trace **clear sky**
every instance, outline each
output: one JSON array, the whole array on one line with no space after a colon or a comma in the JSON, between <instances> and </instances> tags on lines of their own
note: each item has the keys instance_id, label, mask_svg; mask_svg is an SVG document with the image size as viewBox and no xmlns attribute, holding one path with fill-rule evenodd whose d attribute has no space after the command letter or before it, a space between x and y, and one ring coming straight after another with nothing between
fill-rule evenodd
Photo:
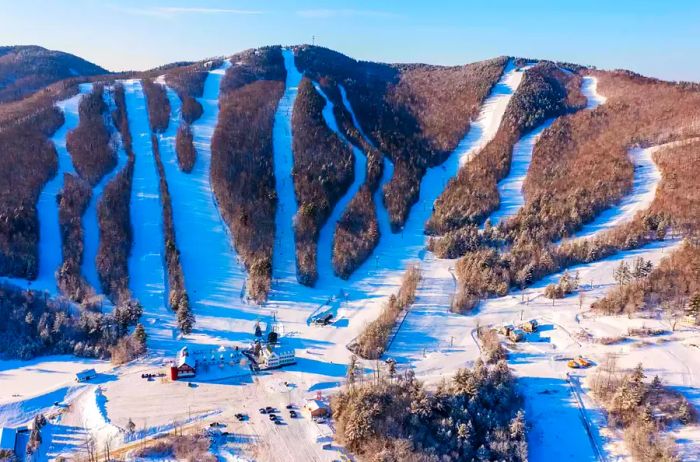
<instances>
[{"instance_id":1,"label":"clear sky","mask_svg":"<svg viewBox=\"0 0 700 462\"><path fill-rule=\"evenodd\" d=\"M625 68L666 79L700 81L700 0L562 0L558 1L528 0L376 0L372 1L262 0L0 0L0 44L35 44L76 54L111 70L140 70L179 60L196 60L263 45L309 43L316 37L316 43L342 52L356 58L392 62L423 62L439 64L460 64L501 55L510 55L567 61L607 68Z\"/></svg>"}]
</instances>

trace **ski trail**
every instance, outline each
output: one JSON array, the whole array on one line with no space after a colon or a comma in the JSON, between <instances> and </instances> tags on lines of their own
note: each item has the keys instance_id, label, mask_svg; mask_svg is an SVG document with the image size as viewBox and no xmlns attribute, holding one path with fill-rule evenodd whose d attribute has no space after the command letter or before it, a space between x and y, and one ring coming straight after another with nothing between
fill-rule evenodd
<instances>
[{"instance_id":1,"label":"ski trail","mask_svg":"<svg viewBox=\"0 0 700 462\"><path fill-rule=\"evenodd\" d=\"M371 300L379 300L396 290L401 275L407 264L418 259L425 259L427 254L424 226L432 211L433 203L442 192L447 181L459 172L460 160L467 158L487 143L495 134L509 100L522 77L522 73L517 71L511 61L484 103L479 116L458 146L442 165L428 169L421 182L418 201L412 208L403 229L398 233L384 232L371 258L367 260L345 281L334 276L327 277L313 288L301 287L294 279L294 284L275 280L269 303L279 308L299 309L300 305L318 311L321 305L333 308L352 301L366 305ZM383 181L391 177L391 168L385 169ZM278 190L281 203L290 198ZM276 172L278 181L284 172ZM388 220L380 219L380 223L388 224Z\"/></svg>"},{"instance_id":2,"label":"ski trail","mask_svg":"<svg viewBox=\"0 0 700 462\"><path fill-rule=\"evenodd\" d=\"M111 123L110 131L114 134L112 139L116 141L113 145L117 147L117 164L114 169L103 177L100 181L93 189L91 198L87 208L82 218L84 233L84 251L81 269L82 274L90 285L94 288L97 293L101 293L101 285L97 271L96 262L99 245L99 229L97 207L99 201L106 186L123 168L127 162L127 156L121 142L119 134L115 127ZM104 100L110 114L115 106L114 99L109 88L105 86L104 95ZM109 119L111 122L111 115Z\"/></svg>"},{"instance_id":3,"label":"ski trail","mask_svg":"<svg viewBox=\"0 0 700 462\"><path fill-rule=\"evenodd\" d=\"M164 245L162 223L162 211L159 192L159 181L151 141L151 134L145 97L139 80L125 80L124 84L127 113L135 160L130 205L130 213L132 228L133 242L128 261L129 279L129 287L133 295L144 306L144 314L157 310L162 310L166 307L165 298L165 281L163 249Z\"/></svg>"},{"instance_id":4,"label":"ski trail","mask_svg":"<svg viewBox=\"0 0 700 462\"><path fill-rule=\"evenodd\" d=\"M591 76L584 76L582 80L582 84L581 91L583 95L587 98L587 103L586 108L591 110L606 102L607 98L597 92L597 86L598 78Z\"/></svg>"},{"instance_id":5,"label":"ski trail","mask_svg":"<svg viewBox=\"0 0 700 462\"><path fill-rule=\"evenodd\" d=\"M298 206L295 194L292 173L294 164L293 155L293 144L291 119L294 105L302 75L298 70L294 62L294 51L285 48L282 52L287 73L285 91L279 102L274 121L273 132L273 147L275 186L278 197L275 220L275 235L273 255L273 267L272 274L274 287L276 281L291 284L296 283L296 266L295 239L293 221Z\"/></svg>"},{"instance_id":6,"label":"ski trail","mask_svg":"<svg viewBox=\"0 0 700 462\"><path fill-rule=\"evenodd\" d=\"M235 328L229 324L237 319L250 318L242 309L245 304L244 294L245 272L239 262L226 225L220 214L210 182L211 141L219 115L219 91L222 78L231 64L226 59L222 66L209 72L205 82L203 96L198 99L204 110L202 117L192 124L192 129L197 156L193 170L189 173L182 172L178 167L175 146L175 139L180 119L181 102L173 90L166 88L171 107L171 120L167 131L160 138L161 156L172 201L174 227L190 305L197 320L191 338L195 343L211 344L233 339ZM155 323L156 338L151 339L153 343L172 350L183 346L175 338L173 327L174 314L163 314L162 318L169 319L166 323Z\"/></svg>"},{"instance_id":7,"label":"ski trail","mask_svg":"<svg viewBox=\"0 0 700 462\"><path fill-rule=\"evenodd\" d=\"M499 207L489 215L489 220L493 226L505 218L515 215L524 204L524 197L522 191L522 187L526 177L532 158L534 148L541 135L557 119L549 118L539 126L524 136L514 145L513 149L510 173L502 180L498 184L498 192L500 199Z\"/></svg>"},{"instance_id":8,"label":"ski trail","mask_svg":"<svg viewBox=\"0 0 700 462\"><path fill-rule=\"evenodd\" d=\"M423 225L432 212L432 203L441 193L448 179L457 174L459 167L466 162L495 136L510 99L517 89L522 79L522 72L516 71L514 64L510 61L502 76L482 106L479 116L457 148L444 164L445 170L438 168L429 169L421 184L421 198L419 202L421 206L411 211L411 215L418 215L421 220L419 227L409 219L412 237L420 232L420 238L415 237L414 252L422 256L421 271L423 279L417 290L415 302L409 311L389 350L386 354L403 363L417 361L428 350L434 350L440 342L454 343L454 339L463 338L468 330L458 335L440 336L439 332L455 332L454 326L461 326L464 322L461 315L449 313L450 302L455 286L453 271L454 260L436 258L430 251L417 249L424 246ZM430 197L430 202L423 201L423 186ZM471 347L476 348L472 342Z\"/></svg>"},{"instance_id":9,"label":"ski trail","mask_svg":"<svg viewBox=\"0 0 700 462\"><path fill-rule=\"evenodd\" d=\"M391 179L393 175L394 166L390 159L384 155L383 158L384 163L383 167L382 176L374 194L374 199L377 216L380 235L380 240L385 239L392 234L390 223L390 219L388 211L385 206L383 199L383 188ZM364 140L371 146L376 148L373 142L367 137L358 120L347 97L346 89L341 85L338 85L342 98L343 104L350 114L354 125L357 129Z\"/></svg>"},{"instance_id":10,"label":"ski trail","mask_svg":"<svg viewBox=\"0 0 700 462\"><path fill-rule=\"evenodd\" d=\"M619 203L597 215L593 221L586 224L570 238L573 239L581 239L590 238L600 233L632 220L637 213L647 209L654 200L659 183L662 177L661 172L653 159L653 154L659 150L682 145L689 142L696 141L700 138L692 138L687 140L676 141L644 148L636 147L629 149L628 153L634 166L634 172L632 190L621 199Z\"/></svg>"},{"instance_id":11,"label":"ski trail","mask_svg":"<svg viewBox=\"0 0 700 462\"><path fill-rule=\"evenodd\" d=\"M323 117L328 128L334 132L345 145L351 148L353 156L354 181L334 206L330 216L320 230L317 251L317 263L318 279L316 283L324 285L326 279L334 275L334 269L332 263L332 252L336 226L347 206L360 189L361 185L365 183L367 159L363 152L352 144L339 129L333 111L334 105L315 81L314 86L317 91L325 100L326 104L322 111Z\"/></svg>"},{"instance_id":12,"label":"ski trail","mask_svg":"<svg viewBox=\"0 0 700 462\"><path fill-rule=\"evenodd\" d=\"M56 149L57 155L57 170L55 176L46 183L39 196L36 207L39 225L38 260L38 271L36 280L29 280L21 278L4 277L0 279L26 289L30 289L46 291L53 295L58 293L57 284L55 274L62 262L61 237L57 196L62 191L65 173L76 174L70 154L66 147L66 134L77 127L79 120L79 104L82 96L92 91L92 84L79 84L79 93L68 99L57 102L56 106L61 110L64 116L64 122L50 138Z\"/></svg>"}]
</instances>

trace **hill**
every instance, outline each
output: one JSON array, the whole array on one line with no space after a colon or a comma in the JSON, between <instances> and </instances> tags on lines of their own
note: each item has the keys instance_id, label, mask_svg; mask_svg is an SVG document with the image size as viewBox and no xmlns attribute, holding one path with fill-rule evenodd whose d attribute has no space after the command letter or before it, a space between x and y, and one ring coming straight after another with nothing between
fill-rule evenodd
<instances>
[{"instance_id":1,"label":"hill","mask_svg":"<svg viewBox=\"0 0 700 462\"><path fill-rule=\"evenodd\" d=\"M50 84L70 77L91 76L108 73L105 69L79 57L65 52L49 50L38 46L28 45L30 46L10 46L0 47L0 103L18 100Z\"/></svg>"}]
</instances>

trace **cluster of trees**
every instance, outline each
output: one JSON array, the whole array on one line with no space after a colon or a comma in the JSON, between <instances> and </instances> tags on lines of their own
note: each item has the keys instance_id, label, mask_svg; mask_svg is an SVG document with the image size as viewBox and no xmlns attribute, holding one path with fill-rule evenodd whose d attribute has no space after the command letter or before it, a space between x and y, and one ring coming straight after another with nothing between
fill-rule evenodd
<instances>
[{"instance_id":1,"label":"cluster of trees","mask_svg":"<svg viewBox=\"0 0 700 462\"><path fill-rule=\"evenodd\" d=\"M211 182L221 213L231 232L234 245L248 271L247 294L259 303L266 299L271 285L272 259L275 231L275 211L277 204L274 176L272 135L275 111L279 100L283 93L286 74L280 47L269 47L242 53L233 57L239 64L228 69L221 84L219 121L212 139Z\"/></svg>"},{"instance_id":2,"label":"cluster of trees","mask_svg":"<svg viewBox=\"0 0 700 462\"><path fill-rule=\"evenodd\" d=\"M641 462L675 462L679 460L673 440L662 435L663 430L674 424L685 425L697 421L696 412L691 404L679 393L664 387L659 377L655 376L650 383L643 381L646 377L641 363L629 373L618 371L614 357L609 357L599 369L592 383L592 390L596 399L601 402L608 414L608 425L622 429L625 442L632 456Z\"/></svg>"},{"instance_id":3,"label":"cluster of trees","mask_svg":"<svg viewBox=\"0 0 700 462\"><path fill-rule=\"evenodd\" d=\"M369 187L365 183L350 202L336 225L333 241L332 261L334 272L342 278L347 279L352 273L359 266L369 257L379 240L380 236L377 218L377 213L372 193Z\"/></svg>"},{"instance_id":4,"label":"cluster of trees","mask_svg":"<svg viewBox=\"0 0 700 462\"><path fill-rule=\"evenodd\" d=\"M185 285L184 274L180 260L180 252L177 245L175 230L171 197L159 148L158 138L152 133L152 147L159 177L159 187L162 210L163 229L165 246L165 258L169 292L168 299L170 308L176 313L178 326L183 334L190 334L194 325L195 319L190 307L189 300Z\"/></svg>"},{"instance_id":5,"label":"cluster of trees","mask_svg":"<svg viewBox=\"0 0 700 462\"><path fill-rule=\"evenodd\" d=\"M388 346L390 334L401 312L409 307L414 301L417 288L421 278L419 265L410 265L403 276L401 285L397 294L389 297L378 318L367 325L357 338L353 346L353 351L362 358L369 359L379 359Z\"/></svg>"},{"instance_id":6,"label":"cluster of trees","mask_svg":"<svg viewBox=\"0 0 700 462\"><path fill-rule=\"evenodd\" d=\"M581 77L576 74L566 73L554 64L544 61L525 71L522 82L509 102L499 128L494 138L463 167L455 178L451 180L442 194L434 204L434 211L425 228L429 234L443 234L456 231L466 225L481 223L486 216L498 207L500 200L496 184L510 173L514 145L522 136L536 128L548 119L572 112L585 106L586 101L580 92Z\"/></svg>"},{"instance_id":7,"label":"cluster of trees","mask_svg":"<svg viewBox=\"0 0 700 462\"><path fill-rule=\"evenodd\" d=\"M171 109L165 86L155 83L151 78L146 78L141 80L142 88L146 99L150 125L152 132L157 133L161 133L167 130L169 124Z\"/></svg>"},{"instance_id":8,"label":"cluster of trees","mask_svg":"<svg viewBox=\"0 0 700 462\"><path fill-rule=\"evenodd\" d=\"M611 290L601 299L592 304L593 309L608 314L630 313L654 307L661 306L666 312L675 312L680 315L685 311L690 310L692 301L700 292L700 248L692 242L685 242L682 247L660 262L658 266L652 269L646 262L635 261L631 268L622 265L616 269L615 276L618 286Z\"/></svg>"},{"instance_id":9,"label":"cluster of trees","mask_svg":"<svg viewBox=\"0 0 700 462\"><path fill-rule=\"evenodd\" d=\"M13 173L0 175L0 274L31 279L36 277L38 269L38 235L39 227L36 205L41 190L47 181L57 173L57 156L55 148L48 138L64 123L63 113L53 106L53 99L45 98L37 101L31 100L7 112L9 116L22 115L19 123L9 119L6 124L0 125L0 171ZM0 112L4 113L4 106L0 106Z\"/></svg>"},{"instance_id":10,"label":"cluster of trees","mask_svg":"<svg viewBox=\"0 0 700 462\"><path fill-rule=\"evenodd\" d=\"M421 179L427 167L438 164L452 151L467 130L481 103L500 76L507 60L502 58L456 67L446 67L419 65L394 65L356 61L334 51L319 47L303 46L298 49L296 62L299 68L315 81L342 84L360 124L379 151L389 156L395 165L394 176L384 191L384 201L389 212L392 228L397 231L407 218L410 208L417 200Z\"/></svg>"},{"instance_id":11,"label":"cluster of trees","mask_svg":"<svg viewBox=\"0 0 700 462\"><path fill-rule=\"evenodd\" d=\"M112 117L121 135L121 139L128 158L127 164L105 187L98 203L98 220L100 235L96 264L101 285L103 290L113 302L123 302L130 299L128 267L128 258L132 242L132 232L130 214L130 202L134 165L134 156L126 109L124 89L122 85L116 85L114 91L115 109Z\"/></svg>"},{"instance_id":12,"label":"cluster of trees","mask_svg":"<svg viewBox=\"0 0 700 462\"><path fill-rule=\"evenodd\" d=\"M566 270L557 283L550 284L545 288L544 295L545 297L553 300L563 298L570 294L579 288L580 280L578 272L574 273L573 276Z\"/></svg>"},{"instance_id":13,"label":"cluster of trees","mask_svg":"<svg viewBox=\"0 0 700 462\"><path fill-rule=\"evenodd\" d=\"M12 285L0 283L0 356L8 358L30 359L38 355L51 354L73 354L85 357L108 358L112 347L117 344L120 338L127 335L129 326L135 325L142 312L140 305L131 301L117 306L112 315L105 315L91 308L78 309L65 300L48 298L48 293L22 290Z\"/></svg>"},{"instance_id":14,"label":"cluster of trees","mask_svg":"<svg viewBox=\"0 0 700 462\"><path fill-rule=\"evenodd\" d=\"M182 120L176 136L176 152L181 170L187 173L191 172L195 162L196 154L191 129L191 124L200 118L203 113L202 105L195 99L203 95L205 81L209 70L222 64L221 58L204 62L195 63L187 66L176 67L165 74L166 83L176 91L182 103L181 108Z\"/></svg>"},{"instance_id":15,"label":"cluster of trees","mask_svg":"<svg viewBox=\"0 0 700 462\"><path fill-rule=\"evenodd\" d=\"M320 229L328 218L334 206L353 181L354 177L352 152L326 124L321 113L326 103L324 98L315 89L310 79L305 76L301 81L293 110L292 120L294 161L293 178L298 207L294 225L296 241L297 275L299 282L305 285L313 285L317 278L317 242Z\"/></svg>"},{"instance_id":16,"label":"cluster of trees","mask_svg":"<svg viewBox=\"0 0 700 462\"><path fill-rule=\"evenodd\" d=\"M66 135L66 146L72 158L74 167L80 176L93 186L99 182L102 177L117 165L117 154L110 142L111 136L108 127L107 118L109 117L108 108L104 100L104 87L100 84L95 84L91 93L83 96L79 105L79 114L80 118L78 126Z\"/></svg>"},{"instance_id":17,"label":"cluster of trees","mask_svg":"<svg viewBox=\"0 0 700 462\"><path fill-rule=\"evenodd\" d=\"M87 300L94 295L94 290L87 282L81 274L81 268L84 252L84 231L82 225L82 217L89 204L92 194L91 186L79 177L71 174L65 174L63 188L58 198L59 216L59 222L61 234L62 263L56 273L56 280L61 293L71 300L81 303Z\"/></svg>"},{"instance_id":18,"label":"cluster of trees","mask_svg":"<svg viewBox=\"0 0 700 462\"><path fill-rule=\"evenodd\" d=\"M133 454L134 457L146 459L155 458L161 459L169 457L179 461L194 462L215 462L218 460L216 456L210 452L211 440L204 432L190 434L176 434L163 438L159 438L155 444L141 447L135 450Z\"/></svg>"},{"instance_id":19,"label":"cluster of trees","mask_svg":"<svg viewBox=\"0 0 700 462\"><path fill-rule=\"evenodd\" d=\"M462 369L434 391L428 390L416 380L410 370L402 375L359 384L349 379L347 386L334 397L331 404L336 425L336 439L363 461L397 462L401 461L426 462L474 460L482 461L503 460L516 462L527 460L526 424L521 399L517 391L515 381L504 360L493 366L487 366L479 359L473 369Z\"/></svg>"}]
</instances>

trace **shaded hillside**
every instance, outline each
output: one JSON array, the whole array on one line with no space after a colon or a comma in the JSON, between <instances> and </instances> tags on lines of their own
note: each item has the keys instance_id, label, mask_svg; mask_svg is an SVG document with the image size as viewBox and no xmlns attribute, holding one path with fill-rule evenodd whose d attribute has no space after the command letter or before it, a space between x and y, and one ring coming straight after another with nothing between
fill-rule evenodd
<instances>
[{"instance_id":1,"label":"shaded hillside","mask_svg":"<svg viewBox=\"0 0 700 462\"><path fill-rule=\"evenodd\" d=\"M52 83L68 78L82 76L90 76L108 73L105 69L76 56L64 52L49 50L36 46L11 46L7 47L0 47L0 103L18 100Z\"/></svg>"}]
</instances>

